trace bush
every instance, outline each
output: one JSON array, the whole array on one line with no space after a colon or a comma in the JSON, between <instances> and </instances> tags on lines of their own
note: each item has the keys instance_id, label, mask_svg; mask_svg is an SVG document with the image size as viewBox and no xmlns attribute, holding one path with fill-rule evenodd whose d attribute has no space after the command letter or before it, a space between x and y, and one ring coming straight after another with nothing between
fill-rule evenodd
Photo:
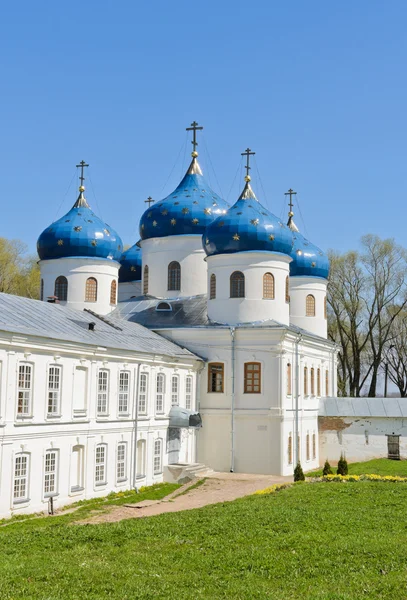
<instances>
[{"instance_id":1,"label":"bush","mask_svg":"<svg viewBox=\"0 0 407 600\"><path fill-rule=\"evenodd\" d=\"M326 458L326 460L322 472L323 476L332 475L333 473L332 469L331 468L330 464Z\"/></svg>"},{"instance_id":2,"label":"bush","mask_svg":"<svg viewBox=\"0 0 407 600\"><path fill-rule=\"evenodd\" d=\"M305 478L300 462L298 462L295 468L294 473L294 482L299 481L304 481L305 479Z\"/></svg>"},{"instance_id":3,"label":"bush","mask_svg":"<svg viewBox=\"0 0 407 600\"><path fill-rule=\"evenodd\" d=\"M342 452L337 466L337 474L343 476L348 474L348 464L346 460L345 456Z\"/></svg>"}]
</instances>

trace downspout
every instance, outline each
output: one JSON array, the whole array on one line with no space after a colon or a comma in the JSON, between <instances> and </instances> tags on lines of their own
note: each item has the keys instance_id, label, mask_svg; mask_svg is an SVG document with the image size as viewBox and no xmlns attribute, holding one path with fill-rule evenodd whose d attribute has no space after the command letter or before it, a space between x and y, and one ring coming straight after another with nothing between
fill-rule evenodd
<instances>
[{"instance_id":1,"label":"downspout","mask_svg":"<svg viewBox=\"0 0 407 600\"><path fill-rule=\"evenodd\" d=\"M235 431L234 427L235 423L234 415L235 407L235 327L230 327L231 341L231 461L230 472L233 473L234 471L235 445Z\"/></svg>"},{"instance_id":2,"label":"downspout","mask_svg":"<svg viewBox=\"0 0 407 600\"><path fill-rule=\"evenodd\" d=\"M138 363L137 366L136 384L135 401L135 405L133 413L134 415L134 434L133 471L133 488L137 490L137 445L138 423L138 405L139 387L140 367L140 363Z\"/></svg>"},{"instance_id":3,"label":"downspout","mask_svg":"<svg viewBox=\"0 0 407 600\"><path fill-rule=\"evenodd\" d=\"M299 406L300 384L300 375L299 352L299 344L303 337L301 333L296 340L296 382L295 405L295 424L294 443L295 453L294 468L298 464L299 460L299 448L298 444L299 430Z\"/></svg>"}]
</instances>

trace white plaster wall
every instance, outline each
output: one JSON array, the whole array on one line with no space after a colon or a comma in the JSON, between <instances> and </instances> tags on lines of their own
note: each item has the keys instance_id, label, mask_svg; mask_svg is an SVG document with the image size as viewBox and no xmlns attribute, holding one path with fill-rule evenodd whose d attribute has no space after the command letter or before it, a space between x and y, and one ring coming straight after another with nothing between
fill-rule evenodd
<instances>
[{"instance_id":1,"label":"white plaster wall","mask_svg":"<svg viewBox=\"0 0 407 600\"><path fill-rule=\"evenodd\" d=\"M211 274L216 274L216 298L210 301L208 293L208 315L210 319L216 322L232 325L272 319L284 324L289 324L289 305L286 301L285 287L287 278L289 274L289 264L292 259L287 255L265 252L241 252L237 253L211 256L206 257L208 268L208 278L207 282L208 290L210 289L210 278ZM241 271L245 277L245 298L230 298L230 275L236 271ZM263 299L263 275L269 272L273 274L275 281L275 299Z\"/></svg>"},{"instance_id":2,"label":"white plaster wall","mask_svg":"<svg viewBox=\"0 0 407 600\"><path fill-rule=\"evenodd\" d=\"M79 258L58 258L60 259L46 260L39 261L41 276L44 282L44 301L47 301L47 297L54 295L55 287L55 281L58 276L65 276L68 281L68 293L66 302L60 302L61 305L65 305L75 309L82 310L87 308L102 315L108 314L116 308L116 304L111 304L110 299L111 285L112 281L118 282L118 273L120 266L118 262L105 259ZM85 298L86 280L90 277L96 278L98 285L96 302L86 302Z\"/></svg>"},{"instance_id":3,"label":"white plaster wall","mask_svg":"<svg viewBox=\"0 0 407 600\"><path fill-rule=\"evenodd\" d=\"M149 272L148 294L161 298L183 297L205 294L207 290L207 283L205 255L202 245L202 235L182 235L162 238L156 238L140 241L140 245L142 249L142 273L144 279L144 267L148 264ZM168 291L168 266L173 260L181 264L181 291Z\"/></svg>"},{"instance_id":4,"label":"white plaster wall","mask_svg":"<svg viewBox=\"0 0 407 600\"><path fill-rule=\"evenodd\" d=\"M326 296L327 282L324 278L299 276L297 277L290 277L290 323L324 338L327 338L327 320L324 313L324 304ZM306 316L306 298L309 293L315 296L315 317Z\"/></svg>"},{"instance_id":5,"label":"white plaster wall","mask_svg":"<svg viewBox=\"0 0 407 600\"><path fill-rule=\"evenodd\" d=\"M122 282L118 284L118 302L124 301L128 300L133 297L137 297L142 294L141 281L135 281L131 282Z\"/></svg>"}]
</instances>

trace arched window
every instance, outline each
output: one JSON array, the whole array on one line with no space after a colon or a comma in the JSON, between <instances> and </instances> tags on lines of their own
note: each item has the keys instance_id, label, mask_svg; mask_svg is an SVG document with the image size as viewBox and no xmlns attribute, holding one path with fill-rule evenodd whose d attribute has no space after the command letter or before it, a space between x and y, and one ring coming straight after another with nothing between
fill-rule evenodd
<instances>
[{"instance_id":1,"label":"arched window","mask_svg":"<svg viewBox=\"0 0 407 600\"><path fill-rule=\"evenodd\" d=\"M275 283L274 276L270 273L266 273L263 277L263 298L266 299L274 299L275 297Z\"/></svg>"},{"instance_id":2,"label":"arched window","mask_svg":"<svg viewBox=\"0 0 407 600\"><path fill-rule=\"evenodd\" d=\"M292 393L292 370L291 365L289 362L287 365L287 395L291 395Z\"/></svg>"},{"instance_id":3,"label":"arched window","mask_svg":"<svg viewBox=\"0 0 407 600\"><path fill-rule=\"evenodd\" d=\"M210 279L210 299L215 299L216 297L216 276L215 274L211 274Z\"/></svg>"},{"instance_id":4,"label":"arched window","mask_svg":"<svg viewBox=\"0 0 407 600\"><path fill-rule=\"evenodd\" d=\"M143 293L144 295L148 294L149 284L149 269L148 265L145 265L144 267L143 282Z\"/></svg>"},{"instance_id":5,"label":"arched window","mask_svg":"<svg viewBox=\"0 0 407 600\"><path fill-rule=\"evenodd\" d=\"M160 474L162 471L162 440L159 438L155 440L154 445L154 454L153 471L154 475Z\"/></svg>"},{"instance_id":6,"label":"arched window","mask_svg":"<svg viewBox=\"0 0 407 600\"><path fill-rule=\"evenodd\" d=\"M68 283L67 278L64 276L59 276L55 281L54 295L57 297L59 301L67 301Z\"/></svg>"},{"instance_id":7,"label":"arched window","mask_svg":"<svg viewBox=\"0 0 407 600\"><path fill-rule=\"evenodd\" d=\"M309 316L314 317L315 315L315 298L313 295L309 294L306 298L306 316Z\"/></svg>"},{"instance_id":8,"label":"arched window","mask_svg":"<svg viewBox=\"0 0 407 600\"><path fill-rule=\"evenodd\" d=\"M289 287L289 278L287 275L285 285L285 300L288 304L290 302Z\"/></svg>"},{"instance_id":9,"label":"arched window","mask_svg":"<svg viewBox=\"0 0 407 600\"><path fill-rule=\"evenodd\" d=\"M41 279L40 288L40 299L41 301L44 300L44 281L45 280Z\"/></svg>"},{"instance_id":10,"label":"arched window","mask_svg":"<svg viewBox=\"0 0 407 600\"><path fill-rule=\"evenodd\" d=\"M181 287L181 267L179 263L174 261L169 264L168 269L168 291L180 291Z\"/></svg>"},{"instance_id":11,"label":"arched window","mask_svg":"<svg viewBox=\"0 0 407 600\"><path fill-rule=\"evenodd\" d=\"M314 396L315 394L315 371L313 367L312 367L310 372L311 380L311 395Z\"/></svg>"},{"instance_id":12,"label":"arched window","mask_svg":"<svg viewBox=\"0 0 407 600\"><path fill-rule=\"evenodd\" d=\"M292 435L290 431L288 438L288 446L287 450L288 454L288 464L292 464L293 460L292 447Z\"/></svg>"},{"instance_id":13,"label":"arched window","mask_svg":"<svg viewBox=\"0 0 407 600\"><path fill-rule=\"evenodd\" d=\"M317 370L317 396L320 397L321 395L321 371L319 367Z\"/></svg>"},{"instance_id":14,"label":"arched window","mask_svg":"<svg viewBox=\"0 0 407 600\"><path fill-rule=\"evenodd\" d=\"M156 413L160 414L164 412L164 404L165 382L165 375L162 373L158 373L156 380Z\"/></svg>"},{"instance_id":15,"label":"arched window","mask_svg":"<svg viewBox=\"0 0 407 600\"><path fill-rule=\"evenodd\" d=\"M304 367L304 386L303 384L304 392L304 396L307 396L308 394L308 371L307 367Z\"/></svg>"},{"instance_id":16,"label":"arched window","mask_svg":"<svg viewBox=\"0 0 407 600\"><path fill-rule=\"evenodd\" d=\"M86 282L85 295L85 301L88 302L96 302L97 300L97 281L95 278L91 277L89 278L88 278Z\"/></svg>"},{"instance_id":17,"label":"arched window","mask_svg":"<svg viewBox=\"0 0 407 600\"><path fill-rule=\"evenodd\" d=\"M316 436L315 431L312 436L312 457L315 461L316 457Z\"/></svg>"},{"instance_id":18,"label":"arched window","mask_svg":"<svg viewBox=\"0 0 407 600\"><path fill-rule=\"evenodd\" d=\"M245 278L243 273L239 271L234 271L230 277L230 298L245 298Z\"/></svg>"},{"instance_id":19,"label":"arched window","mask_svg":"<svg viewBox=\"0 0 407 600\"><path fill-rule=\"evenodd\" d=\"M306 439L306 460L309 461L310 459L310 436L308 431L307 430Z\"/></svg>"},{"instance_id":20,"label":"arched window","mask_svg":"<svg viewBox=\"0 0 407 600\"><path fill-rule=\"evenodd\" d=\"M117 292L117 285L116 280L113 280L111 283L110 298L110 303L114 305L117 303L117 298L116 300Z\"/></svg>"}]
</instances>

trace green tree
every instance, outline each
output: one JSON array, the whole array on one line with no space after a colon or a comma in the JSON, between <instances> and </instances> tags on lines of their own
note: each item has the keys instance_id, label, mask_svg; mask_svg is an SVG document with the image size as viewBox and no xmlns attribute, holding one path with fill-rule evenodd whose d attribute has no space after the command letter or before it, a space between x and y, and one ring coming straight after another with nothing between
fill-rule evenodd
<instances>
[{"instance_id":1,"label":"green tree","mask_svg":"<svg viewBox=\"0 0 407 600\"><path fill-rule=\"evenodd\" d=\"M39 299L40 275L36 257L27 255L27 248L25 244L18 240L9 240L5 238L0 238L0 292L24 296Z\"/></svg>"}]
</instances>

